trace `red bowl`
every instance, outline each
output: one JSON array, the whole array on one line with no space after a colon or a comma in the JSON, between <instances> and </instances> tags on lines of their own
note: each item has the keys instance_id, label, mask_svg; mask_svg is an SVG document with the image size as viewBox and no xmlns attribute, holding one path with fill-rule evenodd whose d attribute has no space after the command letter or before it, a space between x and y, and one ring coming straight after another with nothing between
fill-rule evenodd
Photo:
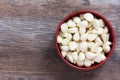
<instances>
[{"instance_id":1,"label":"red bowl","mask_svg":"<svg viewBox=\"0 0 120 80\"><path fill-rule=\"evenodd\" d=\"M56 31L56 39L55 37L56 41L56 48L58 52L58 53L62 60L70 66L77 69L82 70L90 70L100 67L102 65L109 59L113 52L115 45L116 37L115 39L114 31L111 25L107 19L101 15L93 11L87 10L79 10L81 11L74 12L66 16L60 23ZM58 32L59 34L61 24L62 24L68 20L75 16L78 16L79 14L88 13L86 12L92 13L95 17L103 19L103 20L108 28L109 30L110 36L110 40L112 43L111 47L110 45L111 49L110 52L106 54L106 56L107 58L103 61L100 63L96 63L94 64L90 67L80 67L73 64L68 61L62 56L61 51L58 45L57 40Z\"/></svg>"}]
</instances>

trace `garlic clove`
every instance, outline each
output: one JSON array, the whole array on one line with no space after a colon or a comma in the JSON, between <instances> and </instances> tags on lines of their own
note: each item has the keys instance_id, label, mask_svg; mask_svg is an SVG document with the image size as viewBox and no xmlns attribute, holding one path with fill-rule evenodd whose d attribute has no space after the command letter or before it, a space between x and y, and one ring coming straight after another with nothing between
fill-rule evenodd
<instances>
[{"instance_id":1,"label":"garlic clove","mask_svg":"<svg viewBox=\"0 0 120 80\"><path fill-rule=\"evenodd\" d=\"M79 61L84 61L85 59L85 54L81 52L80 51L78 58Z\"/></svg>"},{"instance_id":2,"label":"garlic clove","mask_svg":"<svg viewBox=\"0 0 120 80\"><path fill-rule=\"evenodd\" d=\"M95 43L91 48L91 52L96 52L99 46L98 43Z\"/></svg>"},{"instance_id":3,"label":"garlic clove","mask_svg":"<svg viewBox=\"0 0 120 80\"><path fill-rule=\"evenodd\" d=\"M69 51L69 46L60 46L61 50L66 52Z\"/></svg>"},{"instance_id":4,"label":"garlic clove","mask_svg":"<svg viewBox=\"0 0 120 80\"><path fill-rule=\"evenodd\" d=\"M96 19L94 19L93 22L93 26L97 31L98 29L99 27L100 29L100 25L98 20Z\"/></svg>"},{"instance_id":5,"label":"garlic clove","mask_svg":"<svg viewBox=\"0 0 120 80\"><path fill-rule=\"evenodd\" d=\"M86 32L86 28L84 27L79 27L79 30L80 34L84 34Z\"/></svg>"},{"instance_id":6,"label":"garlic clove","mask_svg":"<svg viewBox=\"0 0 120 80\"><path fill-rule=\"evenodd\" d=\"M76 24L77 23L81 22L81 19L78 17L74 17L73 20Z\"/></svg>"},{"instance_id":7,"label":"garlic clove","mask_svg":"<svg viewBox=\"0 0 120 80\"><path fill-rule=\"evenodd\" d=\"M65 57L66 57L67 53L68 52L62 51L61 52L62 56Z\"/></svg>"},{"instance_id":8,"label":"garlic clove","mask_svg":"<svg viewBox=\"0 0 120 80\"><path fill-rule=\"evenodd\" d=\"M71 53L68 53L66 56L68 60L72 63L74 62L73 58Z\"/></svg>"},{"instance_id":9,"label":"garlic clove","mask_svg":"<svg viewBox=\"0 0 120 80\"><path fill-rule=\"evenodd\" d=\"M71 20L70 19L67 23L68 27L76 27L76 24Z\"/></svg>"},{"instance_id":10,"label":"garlic clove","mask_svg":"<svg viewBox=\"0 0 120 80\"><path fill-rule=\"evenodd\" d=\"M89 21L84 20L78 23L77 24L78 27L82 27L87 28L89 23L87 22Z\"/></svg>"},{"instance_id":11,"label":"garlic clove","mask_svg":"<svg viewBox=\"0 0 120 80\"><path fill-rule=\"evenodd\" d=\"M89 41L91 41L96 40L94 39L98 36L94 34L88 34L88 36L87 36Z\"/></svg>"},{"instance_id":12,"label":"garlic clove","mask_svg":"<svg viewBox=\"0 0 120 80\"><path fill-rule=\"evenodd\" d=\"M107 34L108 33L108 29L105 25L103 32L103 33Z\"/></svg>"},{"instance_id":13,"label":"garlic clove","mask_svg":"<svg viewBox=\"0 0 120 80\"><path fill-rule=\"evenodd\" d=\"M88 48L90 48L96 43L92 42L89 42L88 44Z\"/></svg>"},{"instance_id":14,"label":"garlic clove","mask_svg":"<svg viewBox=\"0 0 120 80\"><path fill-rule=\"evenodd\" d=\"M78 28L74 27L76 28L69 28L68 31L70 33L76 33L78 30Z\"/></svg>"},{"instance_id":15,"label":"garlic clove","mask_svg":"<svg viewBox=\"0 0 120 80\"><path fill-rule=\"evenodd\" d=\"M86 42L81 42L80 45L80 49L82 52L86 52L88 47L88 43Z\"/></svg>"},{"instance_id":16,"label":"garlic clove","mask_svg":"<svg viewBox=\"0 0 120 80\"><path fill-rule=\"evenodd\" d=\"M68 45L69 45L70 40L68 39L63 39L61 43L61 44L65 46Z\"/></svg>"},{"instance_id":17,"label":"garlic clove","mask_svg":"<svg viewBox=\"0 0 120 80\"><path fill-rule=\"evenodd\" d=\"M101 37L104 43L106 43L109 39L109 34L102 34Z\"/></svg>"},{"instance_id":18,"label":"garlic clove","mask_svg":"<svg viewBox=\"0 0 120 80\"><path fill-rule=\"evenodd\" d=\"M73 40L75 41L79 41L80 39L80 37L79 32L76 32L73 36Z\"/></svg>"},{"instance_id":19,"label":"garlic clove","mask_svg":"<svg viewBox=\"0 0 120 80\"><path fill-rule=\"evenodd\" d=\"M68 33L66 39L71 40L72 38L72 34L70 33Z\"/></svg>"},{"instance_id":20,"label":"garlic clove","mask_svg":"<svg viewBox=\"0 0 120 80\"><path fill-rule=\"evenodd\" d=\"M75 41L71 41L69 44L69 47L71 51L72 51L76 50L78 45L77 44Z\"/></svg>"},{"instance_id":21,"label":"garlic clove","mask_svg":"<svg viewBox=\"0 0 120 80\"><path fill-rule=\"evenodd\" d=\"M101 46L103 43L100 37L97 37L95 41L95 43L97 43Z\"/></svg>"},{"instance_id":22,"label":"garlic clove","mask_svg":"<svg viewBox=\"0 0 120 80\"><path fill-rule=\"evenodd\" d=\"M96 54L92 52L86 52L85 54L87 59L94 59L96 56Z\"/></svg>"},{"instance_id":23,"label":"garlic clove","mask_svg":"<svg viewBox=\"0 0 120 80\"><path fill-rule=\"evenodd\" d=\"M101 19L99 19L99 21L100 27L104 27L105 25L104 21Z\"/></svg>"},{"instance_id":24,"label":"garlic clove","mask_svg":"<svg viewBox=\"0 0 120 80\"><path fill-rule=\"evenodd\" d=\"M83 15L84 19L85 19L90 22L92 22L94 18L94 16L90 13L86 13Z\"/></svg>"},{"instance_id":25,"label":"garlic clove","mask_svg":"<svg viewBox=\"0 0 120 80\"><path fill-rule=\"evenodd\" d=\"M94 59L94 60L96 63L100 63L102 60L100 52L98 55L97 53L97 55Z\"/></svg>"},{"instance_id":26,"label":"garlic clove","mask_svg":"<svg viewBox=\"0 0 120 80\"><path fill-rule=\"evenodd\" d=\"M111 45L112 43L109 41L108 40L105 44L107 45Z\"/></svg>"},{"instance_id":27,"label":"garlic clove","mask_svg":"<svg viewBox=\"0 0 120 80\"><path fill-rule=\"evenodd\" d=\"M77 52L73 52L71 53L74 61L76 63L78 59L78 53Z\"/></svg>"},{"instance_id":28,"label":"garlic clove","mask_svg":"<svg viewBox=\"0 0 120 80\"><path fill-rule=\"evenodd\" d=\"M106 53L110 52L110 46L105 44L104 43L103 48L104 52Z\"/></svg>"},{"instance_id":29,"label":"garlic clove","mask_svg":"<svg viewBox=\"0 0 120 80\"><path fill-rule=\"evenodd\" d=\"M63 39L62 38L62 37L58 35L57 40L58 43L61 43Z\"/></svg>"},{"instance_id":30,"label":"garlic clove","mask_svg":"<svg viewBox=\"0 0 120 80\"><path fill-rule=\"evenodd\" d=\"M84 63L85 67L90 67L91 65L91 61L89 59L85 59Z\"/></svg>"},{"instance_id":31,"label":"garlic clove","mask_svg":"<svg viewBox=\"0 0 120 80\"><path fill-rule=\"evenodd\" d=\"M79 66L84 66L84 61L79 61L78 59L77 64Z\"/></svg>"},{"instance_id":32,"label":"garlic clove","mask_svg":"<svg viewBox=\"0 0 120 80\"><path fill-rule=\"evenodd\" d=\"M63 23L61 26L61 31L64 33L66 33L68 29L68 27L66 23Z\"/></svg>"},{"instance_id":33,"label":"garlic clove","mask_svg":"<svg viewBox=\"0 0 120 80\"><path fill-rule=\"evenodd\" d=\"M98 47L97 51L95 52L98 53L102 53L103 49L102 47Z\"/></svg>"},{"instance_id":34,"label":"garlic clove","mask_svg":"<svg viewBox=\"0 0 120 80\"><path fill-rule=\"evenodd\" d=\"M85 34L81 34L80 40L82 41L86 41L88 36L88 34L86 32Z\"/></svg>"}]
</instances>

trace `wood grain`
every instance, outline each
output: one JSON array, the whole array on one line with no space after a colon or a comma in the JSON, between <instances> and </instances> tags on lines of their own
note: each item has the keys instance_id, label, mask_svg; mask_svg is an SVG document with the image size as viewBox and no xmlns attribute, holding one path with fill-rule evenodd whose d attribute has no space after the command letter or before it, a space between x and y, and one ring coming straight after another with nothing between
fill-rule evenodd
<instances>
[{"instance_id":1,"label":"wood grain","mask_svg":"<svg viewBox=\"0 0 120 80\"><path fill-rule=\"evenodd\" d=\"M120 6L105 6L91 5L87 2L76 0L64 1L66 0L0 0L0 80L81 80L119 80L120 78L120 53L119 55L120 49L120 18L120 9L119 11ZM101 67L97 69L89 71L82 71L74 69L65 64L59 57L55 48L55 32L58 25L61 20L68 14L74 11L83 10L86 9L95 11L105 16L111 23L115 31L116 39L117 37L116 43L116 47L113 54L109 60Z\"/></svg>"}]
</instances>

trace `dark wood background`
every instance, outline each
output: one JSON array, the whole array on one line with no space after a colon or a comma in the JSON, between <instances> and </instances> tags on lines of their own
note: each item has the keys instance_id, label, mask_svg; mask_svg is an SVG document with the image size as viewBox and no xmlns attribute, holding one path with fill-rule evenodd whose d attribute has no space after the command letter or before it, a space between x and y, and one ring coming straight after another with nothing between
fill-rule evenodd
<instances>
[{"instance_id":1,"label":"dark wood background","mask_svg":"<svg viewBox=\"0 0 120 80\"><path fill-rule=\"evenodd\" d=\"M115 0L110 0L113 2L102 2L105 0L89 0L38 0L0 0L0 80L120 80L120 8L119 4L120 4L119 0L113 1ZM74 11L82 10L86 10L84 9L95 11L105 16L111 23L115 31L116 38L117 38L116 42L116 46L113 54L109 60L101 67L97 69L89 71L82 71L71 68L60 59L55 48L55 32L58 25L61 20L68 14Z\"/></svg>"}]
</instances>

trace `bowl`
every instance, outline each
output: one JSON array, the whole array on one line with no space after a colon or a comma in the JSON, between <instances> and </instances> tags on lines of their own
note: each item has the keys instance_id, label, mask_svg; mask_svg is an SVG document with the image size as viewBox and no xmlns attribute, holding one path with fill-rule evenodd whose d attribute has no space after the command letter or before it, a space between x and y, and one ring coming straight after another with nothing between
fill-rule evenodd
<instances>
[{"instance_id":1,"label":"bowl","mask_svg":"<svg viewBox=\"0 0 120 80\"><path fill-rule=\"evenodd\" d=\"M58 26L57 30L56 31L56 35L55 39L56 43L55 41L57 51L61 59L67 64L73 68L75 68L81 70L90 70L100 67L102 65L109 59L113 52L115 45L116 38L115 37L114 31L111 24L110 23L105 17L98 13L93 11L87 10L79 10L81 11L74 12L68 15L62 20ZM104 22L108 28L110 36L110 39L109 39L112 43L111 47L110 45L111 49L110 52L106 54L106 59L100 63L96 63L94 64L90 67L80 67L73 64L68 61L62 56L61 51L58 45L57 40L58 32L59 34L61 24L62 24L68 20L75 16L77 16L81 14L83 14L84 13L92 13L96 18L100 18L103 19Z\"/></svg>"}]
</instances>

